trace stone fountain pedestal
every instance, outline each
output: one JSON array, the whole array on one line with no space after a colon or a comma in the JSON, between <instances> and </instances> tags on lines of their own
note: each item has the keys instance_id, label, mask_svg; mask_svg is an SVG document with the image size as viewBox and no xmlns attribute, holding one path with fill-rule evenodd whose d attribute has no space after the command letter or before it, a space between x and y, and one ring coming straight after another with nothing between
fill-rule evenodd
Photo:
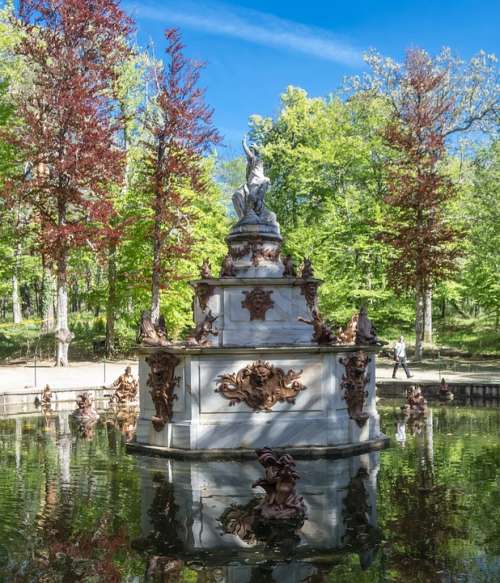
<instances>
[{"instance_id":1,"label":"stone fountain pedestal","mask_svg":"<svg viewBox=\"0 0 500 583\"><path fill-rule=\"evenodd\" d=\"M350 417L342 383L345 372L344 361L358 354L359 347L325 346L295 346L183 348L141 348L139 368L141 408L135 442L128 445L132 449L173 456L243 456L254 457L254 449L260 447L282 448L295 455L348 455L386 446L386 438L381 434L375 400L375 351L373 347L364 347L370 359L366 373L368 380L363 411L367 416L362 424ZM231 406L231 402L216 390L223 375L236 372L258 361L269 363L273 367L287 370L301 371L300 380L305 388L297 393L294 402L276 401L269 410L256 410L243 401ZM155 415L155 407L147 384L150 371L149 357L158 353L176 363L174 374L176 381L172 419L161 428L155 427L151 420Z\"/></svg>"},{"instance_id":2,"label":"stone fountain pedestal","mask_svg":"<svg viewBox=\"0 0 500 583\"><path fill-rule=\"evenodd\" d=\"M213 277L208 259L201 267L201 278L191 282L195 292L193 315L195 327L187 342L166 346L163 329L154 330L151 321L143 328L143 345L139 349L140 415L135 442L129 445L130 449L165 455L253 456L254 448L267 446L305 455L345 455L385 446L387 439L381 434L375 400L375 361L378 348L375 335L365 334L343 346L322 320L317 307L317 292L321 282L314 275L311 263L306 260L299 276L290 258L281 254L282 237L275 215L263 206L263 190L269 182L247 148L249 182L235 193L240 218L227 237L228 251L218 277ZM374 342L362 346L365 337Z\"/></svg>"}]
</instances>

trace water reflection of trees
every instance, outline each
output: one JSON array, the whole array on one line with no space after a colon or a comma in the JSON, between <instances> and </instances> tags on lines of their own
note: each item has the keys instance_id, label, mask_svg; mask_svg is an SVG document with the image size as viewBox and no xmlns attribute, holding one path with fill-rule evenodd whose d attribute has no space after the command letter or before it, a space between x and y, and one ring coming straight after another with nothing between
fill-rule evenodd
<instances>
[{"instance_id":1,"label":"water reflection of trees","mask_svg":"<svg viewBox=\"0 0 500 583\"><path fill-rule=\"evenodd\" d=\"M458 488L444 476L437 475L434 463L434 446L432 420L431 414L422 424L422 431L414 436L413 449L407 452L409 464L395 472L386 466L388 480L382 487L390 489L390 508L386 508L388 518L384 525L384 533L388 540L385 549L387 564L391 571L396 571L401 580L430 583L443 581L443 574L459 571L459 559L454 559L450 549L452 541L465 537L467 531L461 516L462 504L462 494Z\"/></svg>"},{"instance_id":2,"label":"water reflection of trees","mask_svg":"<svg viewBox=\"0 0 500 583\"><path fill-rule=\"evenodd\" d=\"M132 522L134 505L125 499L137 492L137 477L128 472L133 461L119 451L116 463L103 463L103 454L107 447L105 433L101 430L92 442L85 442L71 435L68 424L62 416L53 418L47 426L45 418L21 420L22 425L19 463L6 462L0 484L2 495L8 490L15 495L15 503L8 519L8 525L17 527L15 540L20 544L9 545L7 563L0 558L0 569L9 581L49 583L97 580L112 583L122 581L128 558L124 550L128 548L128 525ZM2 445L9 447L13 434L2 434Z\"/></svg>"}]
</instances>

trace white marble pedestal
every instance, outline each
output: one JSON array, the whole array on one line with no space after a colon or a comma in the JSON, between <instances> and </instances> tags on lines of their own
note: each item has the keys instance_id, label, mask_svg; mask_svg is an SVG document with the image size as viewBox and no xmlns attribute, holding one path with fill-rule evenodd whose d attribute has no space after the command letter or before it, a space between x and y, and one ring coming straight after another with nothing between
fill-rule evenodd
<instances>
[{"instance_id":1,"label":"white marble pedestal","mask_svg":"<svg viewBox=\"0 0 500 583\"><path fill-rule=\"evenodd\" d=\"M342 346L279 346L281 347L141 348L139 352L140 414L135 442L128 446L132 450L174 456L224 455L253 457L255 448L263 447L282 448L297 455L347 455L384 447L388 439L380 432L379 419L375 404L375 369L376 347ZM298 379L305 388L298 393L294 402L277 402L268 410L255 410L244 401L231 406L229 400L216 390L222 375L234 373L259 360L286 371L291 369L300 374ZM150 376L149 358L157 351L174 355L178 363L175 369L176 385L171 418L160 430L151 422L156 412L148 384ZM366 394L362 411L367 415L366 423L360 424L351 418L345 397L345 387L342 383L345 372L344 362L361 350L370 357L366 370Z\"/></svg>"}]
</instances>

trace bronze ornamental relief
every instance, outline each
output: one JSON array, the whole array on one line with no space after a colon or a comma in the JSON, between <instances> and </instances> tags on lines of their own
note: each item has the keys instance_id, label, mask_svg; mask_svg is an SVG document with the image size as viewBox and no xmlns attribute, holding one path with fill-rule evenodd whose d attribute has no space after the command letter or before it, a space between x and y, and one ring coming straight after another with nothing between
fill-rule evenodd
<instances>
[{"instance_id":1,"label":"bronze ornamental relief","mask_svg":"<svg viewBox=\"0 0 500 583\"><path fill-rule=\"evenodd\" d=\"M179 382L179 377L175 377L175 368L181 362L175 355L165 352L155 352L145 359L150 368L147 384L151 389L150 393L155 409L155 414L152 418L152 422L153 426L156 431L161 431L166 424L171 421L173 413L173 405L178 396L174 392Z\"/></svg>"},{"instance_id":2,"label":"bronze ornamental relief","mask_svg":"<svg viewBox=\"0 0 500 583\"><path fill-rule=\"evenodd\" d=\"M363 411L365 400L368 395L366 386L370 381L370 376L367 372L368 363L371 361L370 357L362 351L357 352L345 358L340 359L340 363L344 365L345 369L345 373L342 378L341 385L343 392L343 396L346 401L349 417L356 422L359 427L363 427L370 416Z\"/></svg>"},{"instance_id":3,"label":"bronze ornamental relief","mask_svg":"<svg viewBox=\"0 0 500 583\"><path fill-rule=\"evenodd\" d=\"M307 389L299 380L303 370L297 372L292 369L285 373L283 369L274 366L268 362L259 360L246 366L235 373L228 373L219 376L216 391L229 400L229 405L233 406L238 403L244 402L255 411L270 411L275 404L279 402L295 403L295 399L300 391Z\"/></svg>"},{"instance_id":4,"label":"bronze ornamental relief","mask_svg":"<svg viewBox=\"0 0 500 583\"><path fill-rule=\"evenodd\" d=\"M270 298L274 291L266 291L261 288L257 287L250 291L243 291L245 298L241 303L242 307L248 309L250 313L250 321L257 320L265 320L266 311L274 307L274 301Z\"/></svg>"}]
</instances>

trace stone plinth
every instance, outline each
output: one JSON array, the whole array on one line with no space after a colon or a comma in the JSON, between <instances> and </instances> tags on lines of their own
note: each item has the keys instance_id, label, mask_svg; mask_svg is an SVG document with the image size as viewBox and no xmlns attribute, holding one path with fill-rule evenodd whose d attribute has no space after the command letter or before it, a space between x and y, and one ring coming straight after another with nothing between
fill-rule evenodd
<instances>
[{"instance_id":1,"label":"stone plinth","mask_svg":"<svg viewBox=\"0 0 500 583\"><path fill-rule=\"evenodd\" d=\"M376 348L369 347L309 346L213 348L140 348L139 376L141 409L134 448L150 448L152 452L173 455L208 452L238 456L264 446L303 450L315 448L324 453L344 455L350 452L366 450L383 445L385 437L380 433L378 414L375 405L375 366ZM151 361L155 354L163 354L166 362L177 364L169 376L175 381L172 415L160 430L152 420L157 413L151 394ZM367 418L361 423L354 419L348 407L342 382L345 374L344 361L358 354L360 349L371 357L366 369L365 395L362 410ZM265 376L270 371L270 378L252 379L254 383L249 392L253 399L251 403L244 400L234 404L220 391L221 379L234 375L260 361L267 364L257 373ZM240 380L246 391L251 384L244 375ZM281 388L276 385L280 375L285 379ZM262 392L268 395L267 401L258 401ZM288 400L280 400L280 395L289 396ZM261 411L255 405L256 401L261 407Z\"/></svg>"},{"instance_id":2,"label":"stone plinth","mask_svg":"<svg viewBox=\"0 0 500 583\"><path fill-rule=\"evenodd\" d=\"M137 460L140 474L141 523L141 538L133 543L152 557L166 555L193 564L198 560L205 573L217 568L221 581L244 583L258 580L258 569L269 560L273 580L294 583L306 581L321 570L332 569L345 552L356 553L363 568L368 567L375 556L380 537L377 525L376 492L379 454L373 453L340 460L298 460L296 469L300 477L296 485L297 493L303 497L306 510L306 519L301 527L281 536L271 544L245 528L244 518L239 522L237 531L223 519L230 509L236 516L241 509L243 516L249 503L264 492L259 488L252 489L252 483L262 476L262 467L255 461L238 462L167 460L143 457ZM175 553L167 553L165 549L175 549Z\"/></svg>"},{"instance_id":3,"label":"stone plinth","mask_svg":"<svg viewBox=\"0 0 500 583\"><path fill-rule=\"evenodd\" d=\"M192 282L196 295L194 303L194 323L202 322L208 310L218 316L215 324L219 332L218 336L210 336L209 340L213 346L245 346L310 345L313 331L311 326L299 321L299 317L310 318L310 311L306 299L310 289L319 286L321 281L317 279L285 278L280 277L199 279Z\"/></svg>"}]
</instances>

